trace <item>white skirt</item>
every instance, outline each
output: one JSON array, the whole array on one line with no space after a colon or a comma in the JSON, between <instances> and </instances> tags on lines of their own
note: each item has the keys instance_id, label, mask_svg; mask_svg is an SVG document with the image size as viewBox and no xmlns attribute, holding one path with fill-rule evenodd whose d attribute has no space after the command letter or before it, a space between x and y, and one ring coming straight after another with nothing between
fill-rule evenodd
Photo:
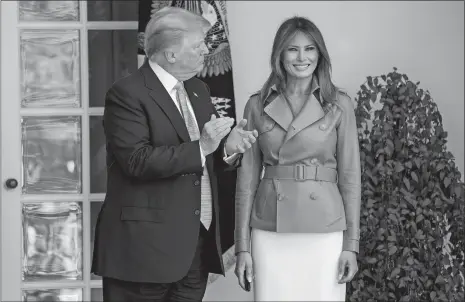
<instances>
[{"instance_id":1,"label":"white skirt","mask_svg":"<svg viewBox=\"0 0 465 302\"><path fill-rule=\"evenodd\" d=\"M277 233L252 228L251 242L252 248L253 267L255 278L253 284L255 301L345 301L346 295L346 285L337 283L338 269L338 261L342 250L343 232L323 233Z\"/></svg>"}]
</instances>

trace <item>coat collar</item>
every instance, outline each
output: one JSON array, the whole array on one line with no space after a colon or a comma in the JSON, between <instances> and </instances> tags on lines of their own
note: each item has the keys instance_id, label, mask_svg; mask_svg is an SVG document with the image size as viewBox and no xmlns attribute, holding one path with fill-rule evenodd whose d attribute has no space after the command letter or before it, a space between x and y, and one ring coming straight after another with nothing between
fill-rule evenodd
<instances>
[{"instance_id":1,"label":"coat collar","mask_svg":"<svg viewBox=\"0 0 465 302\"><path fill-rule=\"evenodd\" d=\"M313 76L312 83L312 92L300 111L296 117L293 117L292 112L283 96L279 92L275 84L273 85L266 94L264 112L279 124L283 129L287 131L285 141L289 140L302 130L321 119L325 114L320 102L322 99L320 89L317 78Z\"/></svg>"},{"instance_id":2,"label":"coat collar","mask_svg":"<svg viewBox=\"0 0 465 302\"><path fill-rule=\"evenodd\" d=\"M164 87L168 92L171 92L174 88L178 81L174 76L169 73L159 65L157 63L150 61L148 61L150 67Z\"/></svg>"}]
</instances>

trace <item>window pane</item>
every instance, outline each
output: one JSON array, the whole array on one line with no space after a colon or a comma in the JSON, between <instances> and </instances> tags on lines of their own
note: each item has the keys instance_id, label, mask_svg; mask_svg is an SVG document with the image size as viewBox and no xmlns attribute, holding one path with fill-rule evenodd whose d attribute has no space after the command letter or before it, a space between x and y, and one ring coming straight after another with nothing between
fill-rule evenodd
<instances>
[{"instance_id":1,"label":"window pane","mask_svg":"<svg viewBox=\"0 0 465 302\"><path fill-rule=\"evenodd\" d=\"M103 301L103 292L101 288L92 288L91 291L91 302L94 302Z\"/></svg>"},{"instance_id":2,"label":"window pane","mask_svg":"<svg viewBox=\"0 0 465 302\"><path fill-rule=\"evenodd\" d=\"M22 209L23 241L23 280L28 281L63 280L82 280L82 204L79 202L28 202L23 204Z\"/></svg>"},{"instance_id":3,"label":"window pane","mask_svg":"<svg viewBox=\"0 0 465 302\"><path fill-rule=\"evenodd\" d=\"M103 202L99 201L93 201L89 204L91 205L91 246L92 254L93 256L93 251L95 236L95 232L97 220L100 211L103 204ZM101 277L94 274L91 274L91 279L93 280L97 280L101 279Z\"/></svg>"},{"instance_id":4,"label":"window pane","mask_svg":"<svg viewBox=\"0 0 465 302\"><path fill-rule=\"evenodd\" d=\"M91 107L103 107L106 92L115 81L137 70L137 30L90 30L88 34L89 54L89 81L90 98L89 102Z\"/></svg>"},{"instance_id":5,"label":"window pane","mask_svg":"<svg viewBox=\"0 0 465 302\"><path fill-rule=\"evenodd\" d=\"M73 301L78 302L82 301L82 289L78 288L72 289L50 289L28 290L23 290L23 301Z\"/></svg>"},{"instance_id":6,"label":"window pane","mask_svg":"<svg viewBox=\"0 0 465 302\"><path fill-rule=\"evenodd\" d=\"M22 107L80 107L80 69L79 30L23 30L20 37L21 49L21 103Z\"/></svg>"},{"instance_id":7,"label":"window pane","mask_svg":"<svg viewBox=\"0 0 465 302\"><path fill-rule=\"evenodd\" d=\"M21 0L19 3L19 17L20 21L79 21L79 1L25 1Z\"/></svg>"},{"instance_id":8,"label":"window pane","mask_svg":"<svg viewBox=\"0 0 465 302\"><path fill-rule=\"evenodd\" d=\"M106 145L104 132L102 123L103 119L102 116L90 116L90 122L89 120L90 128L89 134L90 136L90 173L91 171L90 180L90 193L105 193L106 191L107 174L106 167Z\"/></svg>"},{"instance_id":9,"label":"window pane","mask_svg":"<svg viewBox=\"0 0 465 302\"><path fill-rule=\"evenodd\" d=\"M73 117L24 117L22 120L22 145L23 185L22 192L26 194L49 193L81 193L82 186L81 147L81 126L80 117L75 116Z\"/></svg>"},{"instance_id":10,"label":"window pane","mask_svg":"<svg viewBox=\"0 0 465 302\"><path fill-rule=\"evenodd\" d=\"M131 0L129 1L111 1L105 0L101 1L89 0L87 5L88 7L88 21L138 21L138 1Z\"/></svg>"}]
</instances>

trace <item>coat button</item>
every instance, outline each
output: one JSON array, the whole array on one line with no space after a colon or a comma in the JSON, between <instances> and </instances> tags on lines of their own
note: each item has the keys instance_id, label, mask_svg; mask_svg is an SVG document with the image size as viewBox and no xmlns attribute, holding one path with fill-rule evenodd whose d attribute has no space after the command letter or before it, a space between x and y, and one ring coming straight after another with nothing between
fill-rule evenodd
<instances>
[{"instance_id":1,"label":"coat button","mask_svg":"<svg viewBox=\"0 0 465 302\"><path fill-rule=\"evenodd\" d=\"M199 211L198 209L194 211L194 214L198 216L200 213L200 209Z\"/></svg>"},{"instance_id":2,"label":"coat button","mask_svg":"<svg viewBox=\"0 0 465 302\"><path fill-rule=\"evenodd\" d=\"M200 185L200 181L199 180L195 180L194 183L195 186L199 186Z\"/></svg>"},{"instance_id":3,"label":"coat button","mask_svg":"<svg viewBox=\"0 0 465 302\"><path fill-rule=\"evenodd\" d=\"M281 194L278 194L278 201L282 201L284 198L285 197Z\"/></svg>"},{"instance_id":4,"label":"coat button","mask_svg":"<svg viewBox=\"0 0 465 302\"><path fill-rule=\"evenodd\" d=\"M316 194L315 193L311 193L310 195L310 199L315 200L316 198Z\"/></svg>"},{"instance_id":5,"label":"coat button","mask_svg":"<svg viewBox=\"0 0 465 302\"><path fill-rule=\"evenodd\" d=\"M326 130L327 126L323 124L322 125L321 124L319 128L322 130Z\"/></svg>"}]
</instances>

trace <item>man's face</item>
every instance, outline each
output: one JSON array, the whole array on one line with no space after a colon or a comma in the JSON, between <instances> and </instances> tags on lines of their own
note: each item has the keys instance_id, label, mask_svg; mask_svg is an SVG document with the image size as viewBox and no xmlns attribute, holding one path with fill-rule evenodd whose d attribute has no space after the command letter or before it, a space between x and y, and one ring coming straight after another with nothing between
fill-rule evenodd
<instances>
[{"instance_id":1,"label":"man's face","mask_svg":"<svg viewBox=\"0 0 465 302\"><path fill-rule=\"evenodd\" d=\"M204 63L204 56L209 52L207 47L205 44L205 33L200 30L186 33L184 40L181 42L181 46L175 54L176 59L173 65L173 69L174 69L177 75L178 79L183 80L189 79L194 76L203 69Z\"/></svg>"}]
</instances>

